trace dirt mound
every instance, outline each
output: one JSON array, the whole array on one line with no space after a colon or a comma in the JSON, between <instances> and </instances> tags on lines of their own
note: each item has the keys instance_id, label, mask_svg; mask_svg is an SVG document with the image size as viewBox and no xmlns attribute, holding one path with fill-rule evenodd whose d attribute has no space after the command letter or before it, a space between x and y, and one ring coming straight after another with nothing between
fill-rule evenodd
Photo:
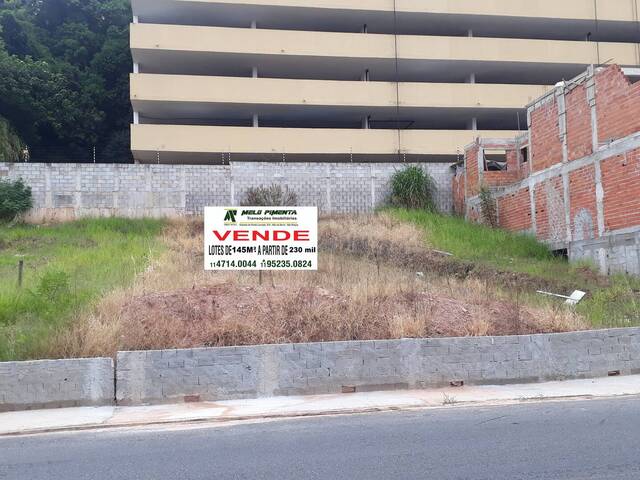
<instances>
[{"instance_id":1,"label":"dirt mound","mask_svg":"<svg viewBox=\"0 0 640 480\"><path fill-rule=\"evenodd\" d=\"M413 337L446 337L450 336L522 334L552 330L556 327L541 325L535 313L507 302L488 299L478 302L464 300L428 293L413 292L374 297L364 301L355 301L335 292L316 287L295 288L280 286L244 286L231 283L164 293L149 294L132 299L123 308L120 316L123 320L121 347L141 349L176 348L352 340L364 340Z\"/></svg>"}]
</instances>

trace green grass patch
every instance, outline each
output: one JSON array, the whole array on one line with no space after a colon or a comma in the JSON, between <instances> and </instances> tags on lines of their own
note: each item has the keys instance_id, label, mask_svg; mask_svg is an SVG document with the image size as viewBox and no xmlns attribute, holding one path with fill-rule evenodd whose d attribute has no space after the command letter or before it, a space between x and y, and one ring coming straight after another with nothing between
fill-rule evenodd
<instances>
[{"instance_id":1,"label":"green grass patch","mask_svg":"<svg viewBox=\"0 0 640 480\"><path fill-rule=\"evenodd\" d=\"M156 240L164 224L158 220L109 219L89 219L52 226L0 226L0 360L39 358L52 334L66 326L80 312L98 300L108 291L131 282L136 274L146 268L151 258L163 248L162 243ZM24 260L23 287L18 289L18 262Z\"/></svg>"},{"instance_id":2,"label":"green grass patch","mask_svg":"<svg viewBox=\"0 0 640 480\"><path fill-rule=\"evenodd\" d=\"M570 263L564 259L556 256L542 243L532 236L506 231L468 222L459 217L447 216L426 211L399 209L388 209L390 213L398 219L415 224L424 230L426 242L433 248L449 252L459 259L485 265L496 269L527 274L538 278L552 280L567 286L567 291L554 293L570 294L570 288L588 291L590 295L576 308L595 328L621 327L636 326L640 325L640 279L625 275L614 276L607 282L603 282L598 276L593 266L586 263ZM535 298L535 292L523 292L529 293L531 298Z\"/></svg>"}]
</instances>

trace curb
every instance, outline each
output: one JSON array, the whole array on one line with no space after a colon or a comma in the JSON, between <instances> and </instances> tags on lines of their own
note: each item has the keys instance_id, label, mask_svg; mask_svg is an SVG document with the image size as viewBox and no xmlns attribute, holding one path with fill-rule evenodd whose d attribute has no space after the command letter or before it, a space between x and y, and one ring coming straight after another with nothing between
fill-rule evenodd
<instances>
[{"instance_id":1,"label":"curb","mask_svg":"<svg viewBox=\"0 0 640 480\"><path fill-rule=\"evenodd\" d=\"M463 401L448 405L419 405L368 407L349 409L336 409L313 412L295 412L228 416L215 418L207 417L197 417L186 420L171 420L140 422L100 423L75 426L46 428L15 432L0 433L0 438L22 436L90 431L96 431L176 425L202 425L208 423L212 425L218 425L244 421L249 422L332 416L357 415L362 414L449 409L456 408L505 406L532 403L575 401L581 401L635 397L640 397L638 394L621 394L608 396L585 395L542 397L488 401Z\"/></svg>"}]
</instances>

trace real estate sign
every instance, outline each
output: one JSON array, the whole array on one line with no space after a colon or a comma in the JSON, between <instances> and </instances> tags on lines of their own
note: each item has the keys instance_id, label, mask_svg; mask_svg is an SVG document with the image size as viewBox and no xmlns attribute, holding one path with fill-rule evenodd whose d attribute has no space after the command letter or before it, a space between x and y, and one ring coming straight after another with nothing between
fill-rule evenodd
<instances>
[{"instance_id":1,"label":"real estate sign","mask_svg":"<svg viewBox=\"0 0 640 480\"><path fill-rule=\"evenodd\" d=\"M204 234L205 246L205 256L204 265L206 270L317 270L318 228L318 213L316 207L206 207L205 212Z\"/></svg>"}]
</instances>

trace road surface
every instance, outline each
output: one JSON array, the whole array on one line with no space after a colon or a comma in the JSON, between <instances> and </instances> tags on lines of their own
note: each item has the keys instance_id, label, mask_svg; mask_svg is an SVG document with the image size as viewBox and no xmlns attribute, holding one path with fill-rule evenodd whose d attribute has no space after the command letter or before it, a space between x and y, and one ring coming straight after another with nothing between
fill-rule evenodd
<instances>
[{"instance_id":1,"label":"road surface","mask_svg":"<svg viewBox=\"0 0 640 480\"><path fill-rule=\"evenodd\" d=\"M287 480L314 479L338 479L531 480L640 479L640 398L549 403L531 403L508 406L475 408L457 407L444 409L331 417L321 417L236 425L117 430L0 438L0 480L95 480L118 479L154 480L267 479Z\"/></svg>"}]
</instances>

